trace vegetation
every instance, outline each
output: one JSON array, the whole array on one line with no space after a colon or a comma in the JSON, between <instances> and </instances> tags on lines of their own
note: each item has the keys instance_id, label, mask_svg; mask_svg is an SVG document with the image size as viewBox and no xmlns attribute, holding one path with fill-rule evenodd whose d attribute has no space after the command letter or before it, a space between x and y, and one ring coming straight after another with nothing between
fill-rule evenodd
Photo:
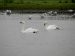
<instances>
[{"instance_id":1,"label":"vegetation","mask_svg":"<svg viewBox=\"0 0 75 56\"><path fill-rule=\"evenodd\" d=\"M28 10L26 9L31 10L31 9L34 10L48 10L53 9L53 10L57 9L61 10L64 9L62 10L71 9L75 9L75 0L0 0L0 9L5 9L18 10Z\"/></svg>"},{"instance_id":2,"label":"vegetation","mask_svg":"<svg viewBox=\"0 0 75 56\"><path fill-rule=\"evenodd\" d=\"M72 0L72 3L75 3L75 0Z\"/></svg>"}]
</instances>

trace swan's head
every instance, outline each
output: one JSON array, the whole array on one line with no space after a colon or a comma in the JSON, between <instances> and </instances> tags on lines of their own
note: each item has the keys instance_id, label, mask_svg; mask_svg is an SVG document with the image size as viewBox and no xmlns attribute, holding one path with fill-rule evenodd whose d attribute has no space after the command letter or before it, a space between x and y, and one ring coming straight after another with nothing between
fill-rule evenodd
<instances>
[{"instance_id":1,"label":"swan's head","mask_svg":"<svg viewBox=\"0 0 75 56\"><path fill-rule=\"evenodd\" d=\"M47 21L44 21L44 26L46 26L47 25Z\"/></svg>"}]
</instances>

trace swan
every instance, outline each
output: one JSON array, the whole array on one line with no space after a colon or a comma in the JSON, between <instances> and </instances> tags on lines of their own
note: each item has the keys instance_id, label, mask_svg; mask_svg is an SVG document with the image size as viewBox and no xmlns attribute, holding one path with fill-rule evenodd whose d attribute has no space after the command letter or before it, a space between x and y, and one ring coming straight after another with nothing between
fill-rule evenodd
<instances>
[{"instance_id":1,"label":"swan","mask_svg":"<svg viewBox=\"0 0 75 56\"><path fill-rule=\"evenodd\" d=\"M8 15L10 15L11 14L11 10L7 10L4 12Z\"/></svg>"},{"instance_id":2,"label":"swan","mask_svg":"<svg viewBox=\"0 0 75 56\"><path fill-rule=\"evenodd\" d=\"M32 19L32 15L31 15L28 16L30 21Z\"/></svg>"},{"instance_id":3,"label":"swan","mask_svg":"<svg viewBox=\"0 0 75 56\"><path fill-rule=\"evenodd\" d=\"M32 28L28 28L24 30L22 30L22 33L37 33L39 31L36 29Z\"/></svg>"},{"instance_id":4,"label":"swan","mask_svg":"<svg viewBox=\"0 0 75 56\"><path fill-rule=\"evenodd\" d=\"M75 18L75 12L71 17Z\"/></svg>"},{"instance_id":5,"label":"swan","mask_svg":"<svg viewBox=\"0 0 75 56\"><path fill-rule=\"evenodd\" d=\"M55 29L60 30L60 26L59 28L58 26L53 24L54 25L47 25L47 21L44 22L44 28L45 26L46 30L57 30Z\"/></svg>"},{"instance_id":6,"label":"swan","mask_svg":"<svg viewBox=\"0 0 75 56\"><path fill-rule=\"evenodd\" d=\"M53 11L50 11L46 13L49 15L52 15Z\"/></svg>"},{"instance_id":7,"label":"swan","mask_svg":"<svg viewBox=\"0 0 75 56\"><path fill-rule=\"evenodd\" d=\"M23 23L22 31L20 32L25 33L37 33L39 30L31 27L26 29L25 28L25 22L24 21L20 22Z\"/></svg>"},{"instance_id":8,"label":"swan","mask_svg":"<svg viewBox=\"0 0 75 56\"><path fill-rule=\"evenodd\" d=\"M55 11L54 10L53 15L57 15L57 11Z\"/></svg>"},{"instance_id":9,"label":"swan","mask_svg":"<svg viewBox=\"0 0 75 56\"><path fill-rule=\"evenodd\" d=\"M49 25L45 28L48 30L52 30L50 29L57 30L55 29L59 30L60 28L58 26L54 25Z\"/></svg>"},{"instance_id":10,"label":"swan","mask_svg":"<svg viewBox=\"0 0 75 56\"><path fill-rule=\"evenodd\" d=\"M44 13L40 15L42 20L43 19L47 16L47 13Z\"/></svg>"},{"instance_id":11,"label":"swan","mask_svg":"<svg viewBox=\"0 0 75 56\"><path fill-rule=\"evenodd\" d=\"M41 16L41 19L45 18L45 15L43 14L39 15Z\"/></svg>"},{"instance_id":12,"label":"swan","mask_svg":"<svg viewBox=\"0 0 75 56\"><path fill-rule=\"evenodd\" d=\"M47 14L53 16L57 15L57 11L51 11L47 12Z\"/></svg>"},{"instance_id":13,"label":"swan","mask_svg":"<svg viewBox=\"0 0 75 56\"><path fill-rule=\"evenodd\" d=\"M75 11L71 9L69 10L68 11L68 12L72 12Z\"/></svg>"}]
</instances>

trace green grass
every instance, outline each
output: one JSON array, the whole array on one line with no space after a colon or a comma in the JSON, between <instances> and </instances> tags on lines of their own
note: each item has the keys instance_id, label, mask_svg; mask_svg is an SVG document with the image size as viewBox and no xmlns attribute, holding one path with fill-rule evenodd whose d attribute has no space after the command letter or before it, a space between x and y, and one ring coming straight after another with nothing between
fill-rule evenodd
<instances>
[{"instance_id":1,"label":"green grass","mask_svg":"<svg viewBox=\"0 0 75 56\"><path fill-rule=\"evenodd\" d=\"M59 9L57 10L64 10L71 9L75 9L75 3L71 3L71 0L66 1L68 0L42 0L44 1L40 0L36 1L38 0L25 0L22 4L20 1L22 0L18 1L20 0L15 0L15 2L13 3L6 3L5 5L2 3L0 3L0 9L5 9L18 10L28 10L26 9L31 10L51 10L51 9L55 10Z\"/></svg>"}]
</instances>

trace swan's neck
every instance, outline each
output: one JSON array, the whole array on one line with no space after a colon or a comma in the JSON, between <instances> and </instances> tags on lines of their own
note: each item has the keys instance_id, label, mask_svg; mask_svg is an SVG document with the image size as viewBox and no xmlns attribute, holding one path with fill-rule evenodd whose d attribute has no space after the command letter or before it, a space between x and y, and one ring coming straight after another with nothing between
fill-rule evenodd
<instances>
[{"instance_id":1,"label":"swan's neck","mask_svg":"<svg viewBox=\"0 0 75 56\"><path fill-rule=\"evenodd\" d=\"M22 27L22 31L25 31L25 24L23 24Z\"/></svg>"}]
</instances>

